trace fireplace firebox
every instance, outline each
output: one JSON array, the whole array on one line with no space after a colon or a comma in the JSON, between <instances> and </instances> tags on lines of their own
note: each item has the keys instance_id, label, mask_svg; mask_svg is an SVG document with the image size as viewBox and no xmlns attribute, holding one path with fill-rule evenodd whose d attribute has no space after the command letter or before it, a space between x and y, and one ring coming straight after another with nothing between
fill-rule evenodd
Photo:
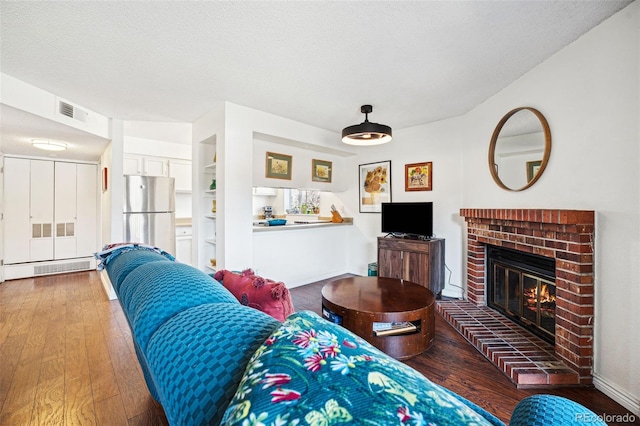
<instances>
[{"instance_id":1,"label":"fireplace firebox","mask_svg":"<svg viewBox=\"0 0 640 426\"><path fill-rule=\"evenodd\" d=\"M523 326L551 344L555 344L555 311L556 299L555 276L555 260L553 259L499 247L487 245L487 302L488 306L498 311L515 322Z\"/></svg>"}]
</instances>

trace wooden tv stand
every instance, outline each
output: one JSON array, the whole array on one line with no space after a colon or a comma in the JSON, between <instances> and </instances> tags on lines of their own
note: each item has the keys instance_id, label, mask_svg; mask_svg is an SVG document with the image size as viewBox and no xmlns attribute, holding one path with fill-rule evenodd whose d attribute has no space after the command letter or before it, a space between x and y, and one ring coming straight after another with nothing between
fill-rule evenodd
<instances>
[{"instance_id":1,"label":"wooden tv stand","mask_svg":"<svg viewBox=\"0 0 640 426\"><path fill-rule=\"evenodd\" d=\"M406 280L423 286L429 289L436 297L440 297L445 284L445 239L418 240L393 237L378 237L378 276Z\"/></svg>"}]
</instances>

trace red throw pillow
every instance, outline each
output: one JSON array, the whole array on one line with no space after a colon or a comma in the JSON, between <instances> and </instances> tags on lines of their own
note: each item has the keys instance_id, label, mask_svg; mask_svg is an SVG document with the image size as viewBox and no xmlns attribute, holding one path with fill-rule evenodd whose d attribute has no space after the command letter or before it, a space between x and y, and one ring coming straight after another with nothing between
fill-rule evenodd
<instances>
[{"instance_id":1,"label":"red throw pillow","mask_svg":"<svg viewBox=\"0 0 640 426\"><path fill-rule=\"evenodd\" d=\"M213 278L222 283L238 300L242 304L262 311L280 321L284 321L294 310L289 292L284 283L280 282L276 282L253 274L252 270L248 269L240 273L224 270L218 270Z\"/></svg>"}]
</instances>

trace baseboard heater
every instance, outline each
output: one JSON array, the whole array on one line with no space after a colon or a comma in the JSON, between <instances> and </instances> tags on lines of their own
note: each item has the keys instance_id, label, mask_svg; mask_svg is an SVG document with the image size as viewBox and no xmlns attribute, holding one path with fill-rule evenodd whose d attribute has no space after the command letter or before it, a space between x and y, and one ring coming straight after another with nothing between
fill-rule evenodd
<instances>
[{"instance_id":1,"label":"baseboard heater","mask_svg":"<svg viewBox=\"0 0 640 426\"><path fill-rule=\"evenodd\" d=\"M4 265L4 274L6 280L48 275L87 270L91 270L96 268L96 260L92 257L88 258L71 259L56 261L37 262L17 264L12 264Z\"/></svg>"},{"instance_id":2,"label":"baseboard heater","mask_svg":"<svg viewBox=\"0 0 640 426\"><path fill-rule=\"evenodd\" d=\"M74 271L86 270L90 268L90 261L80 261L78 262L59 264L53 264L38 266L34 266L34 275L46 275Z\"/></svg>"}]
</instances>

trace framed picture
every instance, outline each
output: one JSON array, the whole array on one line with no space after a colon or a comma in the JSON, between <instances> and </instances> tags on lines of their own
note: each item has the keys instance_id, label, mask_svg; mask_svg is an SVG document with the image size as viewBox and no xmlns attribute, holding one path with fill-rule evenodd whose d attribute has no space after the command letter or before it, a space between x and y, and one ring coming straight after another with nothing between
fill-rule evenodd
<instances>
[{"instance_id":1,"label":"framed picture","mask_svg":"<svg viewBox=\"0 0 640 426\"><path fill-rule=\"evenodd\" d=\"M527 182L530 182L536 175L541 165L541 160L537 160L535 161L530 161L526 162L527 172Z\"/></svg>"},{"instance_id":2,"label":"framed picture","mask_svg":"<svg viewBox=\"0 0 640 426\"><path fill-rule=\"evenodd\" d=\"M312 181L321 182L325 182L330 183L332 179L332 162L314 159L312 161Z\"/></svg>"},{"instance_id":3,"label":"framed picture","mask_svg":"<svg viewBox=\"0 0 640 426\"><path fill-rule=\"evenodd\" d=\"M108 169L107 167L103 167L102 172L102 192L106 192L108 189Z\"/></svg>"},{"instance_id":4,"label":"framed picture","mask_svg":"<svg viewBox=\"0 0 640 426\"><path fill-rule=\"evenodd\" d=\"M391 202L391 161L378 162L359 165L359 211L362 213L372 213L381 212L381 204L384 202Z\"/></svg>"},{"instance_id":5,"label":"framed picture","mask_svg":"<svg viewBox=\"0 0 640 426\"><path fill-rule=\"evenodd\" d=\"M268 178L275 178L280 179L291 180L292 160L292 156L288 155L275 153L271 152L266 152L266 172L265 176Z\"/></svg>"},{"instance_id":6,"label":"framed picture","mask_svg":"<svg viewBox=\"0 0 640 426\"><path fill-rule=\"evenodd\" d=\"M425 162L421 163L405 164L405 191L428 191L432 190L432 162Z\"/></svg>"}]
</instances>

